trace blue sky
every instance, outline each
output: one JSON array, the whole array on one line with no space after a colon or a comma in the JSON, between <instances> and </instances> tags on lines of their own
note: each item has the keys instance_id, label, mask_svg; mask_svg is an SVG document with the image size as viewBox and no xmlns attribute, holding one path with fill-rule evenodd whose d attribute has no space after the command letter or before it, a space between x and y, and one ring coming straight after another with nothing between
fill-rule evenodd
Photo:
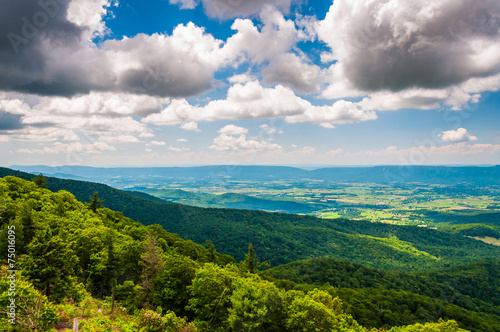
<instances>
[{"instance_id":1,"label":"blue sky","mask_svg":"<svg viewBox=\"0 0 500 332\"><path fill-rule=\"evenodd\" d=\"M300 165L347 165L500 164L500 5L497 1L463 2L444 0L411 3L401 0L350 1L264 0L92 0L86 1L26 0L22 2L0 4L0 146L0 165L26 164L112 166L145 165L262 164Z\"/></svg>"}]
</instances>

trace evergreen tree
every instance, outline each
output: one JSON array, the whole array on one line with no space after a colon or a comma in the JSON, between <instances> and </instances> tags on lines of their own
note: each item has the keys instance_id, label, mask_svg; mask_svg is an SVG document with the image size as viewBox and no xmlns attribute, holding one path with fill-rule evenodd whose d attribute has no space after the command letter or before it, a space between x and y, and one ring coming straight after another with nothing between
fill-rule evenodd
<instances>
[{"instance_id":1,"label":"evergreen tree","mask_svg":"<svg viewBox=\"0 0 500 332\"><path fill-rule=\"evenodd\" d=\"M41 173L40 173L31 180L39 187L42 188L46 188L48 181L47 177L46 177Z\"/></svg>"},{"instance_id":2,"label":"evergreen tree","mask_svg":"<svg viewBox=\"0 0 500 332\"><path fill-rule=\"evenodd\" d=\"M269 265L267 262L259 263L256 256L254 248L252 244L249 244L248 251L249 252L245 255L246 259L242 262L243 267L243 271L244 270L251 273L256 273L262 266L269 267Z\"/></svg>"},{"instance_id":3,"label":"evergreen tree","mask_svg":"<svg viewBox=\"0 0 500 332\"><path fill-rule=\"evenodd\" d=\"M90 202L86 203L88 209L92 210L95 213L97 213L97 209L102 207L102 203L105 201L98 198L98 192L96 191L94 191L93 197L91 196L89 196L90 200Z\"/></svg>"}]
</instances>

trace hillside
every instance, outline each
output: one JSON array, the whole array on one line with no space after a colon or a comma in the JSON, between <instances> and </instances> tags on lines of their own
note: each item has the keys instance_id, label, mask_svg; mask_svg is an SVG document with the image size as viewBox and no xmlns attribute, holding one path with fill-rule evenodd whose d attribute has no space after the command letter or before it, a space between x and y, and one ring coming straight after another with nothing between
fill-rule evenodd
<instances>
[{"instance_id":1,"label":"hillside","mask_svg":"<svg viewBox=\"0 0 500 332\"><path fill-rule=\"evenodd\" d=\"M337 288L369 288L381 290L392 290L402 292L409 292L442 300L465 308L469 310L489 312L500 317L500 261L480 261L448 268L422 272L407 273L403 272L387 271L368 267L358 264L350 263L328 258L317 258L308 260L298 261L272 268L262 272L262 276L271 280L281 279L301 283L321 285L328 284Z\"/></svg>"},{"instance_id":2,"label":"hillside","mask_svg":"<svg viewBox=\"0 0 500 332\"><path fill-rule=\"evenodd\" d=\"M209 244L208 249L170 233L157 226L144 226L125 217L120 213L96 205L79 203L70 192L63 191L53 193L30 182L13 177L0 178L1 217L0 222L0 246L5 252L7 234L16 234L16 267L22 271L16 286L21 305L16 315L18 324L13 330L4 315L0 318L0 325L8 331L55 331L70 327L74 317L80 319L82 331L164 331L168 332L213 330L221 331L304 331L375 332L369 328L384 328L391 332L432 331L500 331L497 315L470 311L447 302L412 293L394 292L376 293L377 298L370 298L375 293L368 289L343 289L302 284L289 291L256 275L256 259L252 251L248 251L245 261L236 265L231 257L218 254ZM6 268L0 269L0 305L7 306L9 285ZM378 320L380 307L384 305L384 312ZM473 285L464 279L465 285Z\"/></svg>"},{"instance_id":3,"label":"hillside","mask_svg":"<svg viewBox=\"0 0 500 332\"><path fill-rule=\"evenodd\" d=\"M163 189L137 188L133 189L143 192L162 198L169 201L192 206L218 208L225 208L272 211L278 211L290 213L310 213L318 207L309 204L292 201L259 198L235 193L229 193L217 195L201 193L194 193L176 189Z\"/></svg>"},{"instance_id":4,"label":"hillside","mask_svg":"<svg viewBox=\"0 0 500 332\"><path fill-rule=\"evenodd\" d=\"M159 224L168 231L178 234L182 237L201 244L210 239L219 252L233 256L238 260L243 260L245 249L251 242L258 251L260 261L267 261L273 266L298 260L325 256L390 270L410 271L455 265L480 260L500 257L500 248L458 235L444 233L428 229L398 226L362 221L352 221L339 219L329 220L306 216L254 211L223 209L204 209L166 202L158 202L158 198L146 199L150 196L144 194L136 195L96 183L49 178L47 186L51 191L66 190L73 193L79 201L88 201L91 194L96 190L104 201L103 206L122 212L126 216L146 225ZM0 176L13 175L30 180L34 175L1 168Z\"/></svg>"}]
</instances>

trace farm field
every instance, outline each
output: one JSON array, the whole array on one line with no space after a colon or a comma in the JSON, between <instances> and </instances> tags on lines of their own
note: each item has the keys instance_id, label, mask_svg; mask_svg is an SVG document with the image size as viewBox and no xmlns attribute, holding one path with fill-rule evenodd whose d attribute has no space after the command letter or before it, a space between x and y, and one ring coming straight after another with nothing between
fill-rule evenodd
<instances>
[{"instance_id":1,"label":"farm field","mask_svg":"<svg viewBox=\"0 0 500 332\"><path fill-rule=\"evenodd\" d=\"M220 185L214 183L196 184L189 181L183 181L159 184L146 184L128 189L143 191L158 197L185 204L208 207L233 207L231 203L250 197L260 199L262 204L261 210L280 212L302 213L324 218L345 218L401 225L418 225L422 227L436 227L450 224L477 223L497 223L500 213L500 188L496 186L486 187L453 186L420 184L388 185L365 183L330 183L323 181L227 181ZM298 203L303 207L303 211L274 210L271 203L276 201ZM227 200L229 194L239 194L235 201ZM477 215L482 217L481 221L475 220ZM269 209L266 209L265 201L269 203Z\"/></svg>"}]
</instances>

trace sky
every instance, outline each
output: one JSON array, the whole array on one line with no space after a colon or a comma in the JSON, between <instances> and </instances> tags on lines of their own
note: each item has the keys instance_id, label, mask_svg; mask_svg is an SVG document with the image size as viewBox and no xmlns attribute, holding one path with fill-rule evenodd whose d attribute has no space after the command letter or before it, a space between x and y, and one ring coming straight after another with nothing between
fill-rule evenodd
<instances>
[{"instance_id":1,"label":"sky","mask_svg":"<svg viewBox=\"0 0 500 332\"><path fill-rule=\"evenodd\" d=\"M6 0L0 4L0 165L171 166L228 164L235 165L484 165L500 163L500 2L496 0L320 0Z\"/></svg>"}]
</instances>

